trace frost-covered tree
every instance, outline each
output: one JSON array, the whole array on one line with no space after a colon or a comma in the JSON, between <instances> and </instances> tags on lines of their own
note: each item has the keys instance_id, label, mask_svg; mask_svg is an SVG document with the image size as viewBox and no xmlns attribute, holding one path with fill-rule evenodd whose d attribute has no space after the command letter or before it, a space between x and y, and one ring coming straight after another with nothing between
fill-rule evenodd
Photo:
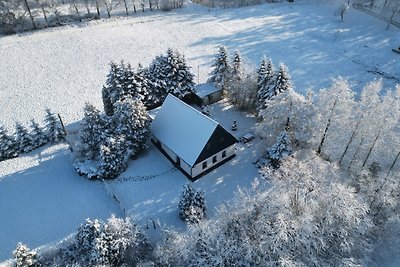
<instances>
[{"instance_id":1,"label":"frost-covered tree","mask_svg":"<svg viewBox=\"0 0 400 267\"><path fill-rule=\"evenodd\" d=\"M206 81L213 84L219 88L226 90L226 85L229 79L229 78L231 71L231 67L229 63L228 54L228 53L225 47L222 46L219 48L219 52L216 58L214 63L210 66L214 68L210 74L210 78Z\"/></svg>"},{"instance_id":2,"label":"frost-covered tree","mask_svg":"<svg viewBox=\"0 0 400 267\"><path fill-rule=\"evenodd\" d=\"M31 127L30 125L31 130L30 135L32 139L32 143L33 149L37 148L45 144L46 144L46 136L44 132L42 127L34 120L32 118L31 123Z\"/></svg>"},{"instance_id":3,"label":"frost-covered tree","mask_svg":"<svg viewBox=\"0 0 400 267\"><path fill-rule=\"evenodd\" d=\"M354 93L349 86L348 81L340 77L334 80L330 88L326 89L321 89L316 96L315 104L316 108L315 133L317 148L317 153L322 154L324 150L329 153L328 157L336 159L340 156L339 155L345 148L341 146L347 141L350 136L351 125L348 124L350 117L354 115L353 111L355 102L354 97ZM332 134L338 139L329 139L328 136ZM335 134L340 132L340 135Z\"/></svg>"},{"instance_id":4,"label":"frost-covered tree","mask_svg":"<svg viewBox=\"0 0 400 267\"><path fill-rule=\"evenodd\" d=\"M239 51L235 51L232 62L232 67L227 80L225 83L226 84L225 88L228 96L232 102L237 104L241 102L239 99L243 97L244 93L242 90L242 86L237 86L242 83L245 76L243 67L242 58Z\"/></svg>"},{"instance_id":5,"label":"frost-covered tree","mask_svg":"<svg viewBox=\"0 0 400 267\"><path fill-rule=\"evenodd\" d=\"M279 169L281 161L287 157L293 152L291 147L291 143L287 132L283 132L277 137L276 142L271 148L267 149L265 157L265 164L270 166L275 169Z\"/></svg>"},{"instance_id":6,"label":"frost-covered tree","mask_svg":"<svg viewBox=\"0 0 400 267\"><path fill-rule=\"evenodd\" d=\"M166 55L158 56L151 64L148 71L150 76L151 86L152 88L151 93L155 96L157 96L163 100L169 92L170 93L181 99L182 99L194 93L194 83L193 79L194 77L186 63L184 55L172 49L168 49Z\"/></svg>"},{"instance_id":7,"label":"frost-covered tree","mask_svg":"<svg viewBox=\"0 0 400 267\"><path fill-rule=\"evenodd\" d=\"M270 58L266 58L265 55L261 62L259 69L257 70L258 98L259 109L264 109L265 107L265 100L269 100L273 97L272 96L270 88L272 84L272 80L274 75L275 69L274 71L274 66Z\"/></svg>"},{"instance_id":8,"label":"frost-covered tree","mask_svg":"<svg viewBox=\"0 0 400 267\"><path fill-rule=\"evenodd\" d=\"M46 115L44 120L45 124L45 132L47 139L49 142L53 142L55 143L64 141L66 136L66 133L64 129L61 121L59 117L55 114L51 112L51 110L47 108L45 111Z\"/></svg>"},{"instance_id":9,"label":"frost-covered tree","mask_svg":"<svg viewBox=\"0 0 400 267\"><path fill-rule=\"evenodd\" d=\"M221 208L216 218L191 226L187 233L171 233L168 237L157 249L156 254L157 260L156 264L172 266L188 266L192 265L205 266L322 266L363 265L367 263L371 245L368 235L371 225L367 212L368 208L357 195L352 187L342 183L342 172L333 164L327 164L311 153L303 153L299 158L289 157L282 162L280 169L266 173L271 182L265 190L262 186L256 187L255 193L240 191L234 208L229 207Z\"/></svg>"},{"instance_id":10,"label":"frost-covered tree","mask_svg":"<svg viewBox=\"0 0 400 267\"><path fill-rule=\"evenodd\" d=\"M102 91L102 97L104 109L104 111L106 115L111 116L113 113L113 105L112 96L113 92L117 90L119 86L119 81L118 76L120 72L119 67L116 63L112 62L110 64L110 71L108 75L107 76L106 84L103 86Z\"/></svg>"},{"instance_id":11,"label":"frost-covered tree","mask_svg":"<svg viewBox=\"0 0 400 267\"><path fill-rule=\"evenodd\" d=\"M279 132L286 131L289 135L290 139L294 146L307 147L313 144L315 117L315 108L312 102L312 97L305 97L297 93L293 89L289 88L289 89L269 100L265 101L266 108L259 111L259 115L263 120L257 125L257 131L261 137L268 138L278 136Z\"/></svg>"},{"instance_id":12,"label":"frost-covered tree","mask_svg":"<svg viewBox=\"0 0 400 267\"><path fill-rule=\"evenodd\" d=\"M100 178L111 179L115 178L122 172L127 168L127 164L130 156L126 145L126 141L124 136L114 136L112 137L108 137L103 144L100 145L99 164L99 168L98 175Z\"/></svg>"},{"instance_id":13,"label":"frost-covered tree","mask_svg":"<svg viewBox=\"0 0 400 267\"><path fill-rule=\"evenodd\" d=\"M292 84L287 67L282 63L279 65L279 69L275 72L273 79L273 84L271 85L270 94L270 99L287 90L290 88L292 88Z\"/></svg>"},{"instance_id":14,"label":"frost-covered tree","mask_svg":"<svg viewBox=\"0 0 400 267\"><path fill-rule=\"evenodd\" d=\"M18 243L16 248L13 252L13 255L16 262L16 266L19 267L36 267L40 266L40 265L37 258L37 254L36 252L32 251L25 245L21 243Z\"/></svg>"},{"instance_id":15,"label":"frost-covered tree","mask_svg":"<svg viewBox=\"0 0 400 267\"><path fill-rule=\"evenodd\" d=\"M204 196L204 192L200 191L196 191L194 188L189 185L185 185L182 194L178 207L180 217L183 221L191 223L199 223L205 216L206 212L206 208Z\"/></svg>"},{"instance_id":16,"label":"frost-covered tree","mask_svg":"<svg viewBox=\"0 0 400 267\"><path fill-rule=\"evenodd\" d=\"M33 141L31 136L26 127L24 127L21 123L17 122L15 128L15 143L17 147L18 152L20 153L24 153L29 152L33 150Z\"/></svg>"},{"instance_id":17,"label":"frost-covered tree","mask_svg":"<svg viewBox=\"0 0 400 267\"><path fill-rule=\"evenodd\" d=\"M146 148L146 142L149 135L150 119L147 113L146 109L143 104L139 99L131 99L127 98L122 101L118 101L114 104L115 108L114 114L111 120L114 128L114 134L120 136L124 136L124 140L126 149L127 149L128 157L133 157L145 148Z\"/></svg>"},{"instance_id":18,"label":"frost-covered tree","mask_svg":"<svg viewBox=\"0 0 400 267\"><path fill-rule=\"evenodd\" d=\"M101 143L107 133L105 128L106 124L100 113L98 109L89 103L86 103L84 109L84 117L82 120L82 124L80 132L80 138L78 148L81 158L84 159L94 160L98 156Z\"/></svg>"},{"instance_id":19,"label":"frost-covered tree","mask_svg":"<svg viewBox=\"0 0 400 267\"><path fill-rule=\"evenodd\" d=\"M2 125L0 125L0 161L3 160L15 157L17 156L17 147L16 145L13 137L9 135L7 129Z\"/></svg>"}]
</instances>

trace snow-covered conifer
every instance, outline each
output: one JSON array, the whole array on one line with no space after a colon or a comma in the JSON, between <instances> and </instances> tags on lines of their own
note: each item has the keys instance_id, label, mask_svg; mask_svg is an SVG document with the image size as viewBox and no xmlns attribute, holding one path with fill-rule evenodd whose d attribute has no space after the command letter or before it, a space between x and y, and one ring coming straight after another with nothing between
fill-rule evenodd
<instances>
[{"instance_id":1,"label":"snow-covered conifer","mask_svg":"<svg viewBox=\"0 0 400 267\"><path fill-rule=\"evenodd\" d=\"M211 65L214 69L212 71L209 75L210 75L209 79L207 81L208 83L212 83L215 85L219 88L226 90L226 84L228 81L231 70L231 66L230 66L228 57L228 53L225 47L221 46L219 49L219 52L216 58L214 63Z\"/></svg>"},{"instance_id":2,"label":"snow-covered conifer","mask_svg":"<svg viewBox=\"0 0 400 267\"><path fill-rule=\"evenodd\" d=\"M16 265L18 267L35 267L40 266L40 265L37 258L37 253L33 251L32 251L25 245L21 243L18 243L16 248L13 253L14 259L15 257Z\"/></svg>"},{"instance_id":3,"label":"snow-covered conifer","mask_svg":"<svg viewBox=\"0 0 400 267\"><path fill-rule=\"evenodd\" d=\"M7 130L4 126L0 125L0 161L3 160L15 157L17 156L17 147L16 145L13 137L9 135Z\"/></svg>"},{"instance_id":4,"label":"snow-covered conifer","mask_svg":"<svg viewBox=\"0 0 400 267\"><path fill-rule=\"evenodd\" d=\"M292 87L291 79L287 68L282 62L279 66L279 68L275 73L273 79L273 83L270 90L269 99L271 99L277 95L287 90Z\"/></svg>"},{"instance_id":5,"label":"snow-covered conifer","mask_svg":"<svg viewBox=\"0 0 400 267\"><path fill-rule=\"evenodd\" d=\"M147 113L146 109L143 104L139 99L131 99L127 98L122 101L117 101L114 106L115 110L112 119L112 123L114 126L114 131L116 135L124 136L126 144L125 145L128 150L128 156L134 156L146 147L146 143L149 133L150 119Z\"/></svg>"},{"instance_id":6,"label":"snow-covered conifer","mask_svg":"<svg viewBox=\"0 0 400 267\"><path fill-rule=\"evenodd\" d=\"M101 178L110 179L116 178L120 173L126 169L130 154L128 153L128 149L126 146L126 141L124 136L118 136L114 137L110 137L105 140L104 144L100 144L100 149L99 162L100 166L99 175Z\"/></svg>"},{"instance_id":7,"label":"snow-covered conifer","mask_svg":"<svg viewBox=\"0 0 400 267\"><path fill-rule=\"evenodd\" d=\"M16 124L15 133L15 143L17 147L18 152L20 153L24 153L29 152L33 150L33 141L31 136L26 128L21 123L17 122Z\"/></svg>"},{"instance_id":8,"label":"snow-covered conifer","mask_svg":"<svg viewBox=\"0 0 400 267\"><path fill-rule=\"evenodd\" d=\"M261 62L259 69L257 71L258 95L258 99L259 109L264 109L265 107L265 102L266 100L270 100L272 97L270 89L272 84L272 80L274 75L275 69L274 71L274 66L270 58L266 58L265 55Z\"/></svg>"},{"instance_id":9,"label":"snow-covered conifer","mask_svg":"<svg viewBox=\"0 0 400 267\"><path fill-rule=\"evenodd\" d=\"M278 169L280 167L280 163L281 161L292 153L291 143L287 132L283 132L277 137L276 142L271 148L267 149L266 156L265 154L266 164L267 164L271 165L274 169Z\"/></svg>"},{"instance_id":10,"label":"snow-covered conifer","mask_svg":"<svg viewBox=\"0 0 400 267\"><path fill-rule=\"evenodd\" d=\"M31 123L31 130L30 135L32 139L32 145L34 149L39 147L45 144L46 142L46 136L44 132L42 127L34 120L32 118Z\"/></svg>"},{"instance_id":11,"label":"snow-covered conifer","mask_svg":"<svg viewBox=\"0 0 400 267\"><path fill-rule=\"evenodd\" d=\"M313 145L315 141L313 140L315 128L314 127L316 117L315 108L312 102L312 99L306 98L296 92L291 88L269 100L265 100L266 108L262 110L260 110L259 115L263 120L258 125L257 130L260 135L265 138L276 137L280 132L285 131L289 134L290 139L295 146L306 147Z\"/></svg>"},{"instance_id":12,"label":"snow-covered conifer","mask_svg":"<svg viewBox=\"0 0 400 267\"><path fill-rule=\"evenodd\" d=\"M102 91L102 97L104 109L104 111L106 115L111 116L113 113L113 106L112 95L115 90L117 90L118 84L119 67L116 63L112 62L110 64L110 71L108 75L107 76L107 80L105 85L103 86Z\"/></svg>"},{"instance_id":13,"label":"snow-covered conifer","mask_svg":"<svg viewBox=\"0 0 400 267\"><path fill-rule=\"evenodd\" d=\"M191 223L197 223L206 216L205 215L206 209L204 197L204 192L195 190L189 185L185 185L182 194L181 199L178 206L180 218L185 221Z\"/></svg>"},{"instance_id":14,"label":"snow-covered conifer","mask_svg":"<svg viewBox=\"0 0 400 267\"><path fill-rule=\"evenodd\" d=\"M79 147L80 157L83 159L88 159L92 160L96 158L99 154L99 148L102 141L102 136L105 130L105 124L99 110L95 107L89 103L86 103L84 109L84 117L82 120L82 125L80 133Z\"/></svg>"},{"instance_id":15,"label":"snow-covered conifer","mask_svg":"<svg viewBox=\"0 0 400 267\"><path fill-rule=\"evenodd\" d=\"M65 140L66 134L61 122L59 118L56 114L52 113L50 109L47 108L45 111L46 111L46 115L44 120L45 122L45 133L48 141L51 142L58 143L56 142L61 142Z\"/></svg>"}]
</instances>

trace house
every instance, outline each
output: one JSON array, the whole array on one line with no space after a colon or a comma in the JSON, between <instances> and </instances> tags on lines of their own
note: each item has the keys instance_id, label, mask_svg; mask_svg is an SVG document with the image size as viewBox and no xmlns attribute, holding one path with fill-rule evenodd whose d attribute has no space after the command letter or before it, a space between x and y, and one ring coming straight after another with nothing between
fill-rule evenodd
<instances>
[{"instance_id":1,"label":"house","mask_svg":"<svg viewBox=\"0 0 400 267\"><path fill-rule=\"evenodd\" d=\"M222 97L222 89L217 88L215 85L207 83L202 83L204 84L197 84L195 88L197 96L200 98L202 106L203 105L208 105L219 101Z\"/></svg>"},{"instance_id":2,"label":"house","mask_svg":"<svg viewBox=\"0 0 400 267\"><path fill-rule=\"evenodd\" d=\"M151 125L151 138L154 144L178 167L192 180L196 179L201 175L210 170L224 163L235 156L235 144L237 140L234 136L222 127L219 123L203 114L187 104L170 94L169 94L160 108Z\"/></svg>"}]
</instances>

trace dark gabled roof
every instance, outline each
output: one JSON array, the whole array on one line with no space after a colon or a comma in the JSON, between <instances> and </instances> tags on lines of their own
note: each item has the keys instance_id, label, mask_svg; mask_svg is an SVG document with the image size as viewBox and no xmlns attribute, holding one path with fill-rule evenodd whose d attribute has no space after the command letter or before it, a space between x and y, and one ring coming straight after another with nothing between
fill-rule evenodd
<instances>
[{"instance_id":1,"label":"dark gabled roof","mask_svg":"<svg viewBox=\"0 0 400 267\"><path fill-rule=\"evenodd\" d=\"M236 143L237 139L220 125L217 125L216 129L215 129L210 138L207 142L205 147L203 149L196 161L195 164L197 164L202 161L221 151L226 148Z\"/></svg>"}]
</instances>

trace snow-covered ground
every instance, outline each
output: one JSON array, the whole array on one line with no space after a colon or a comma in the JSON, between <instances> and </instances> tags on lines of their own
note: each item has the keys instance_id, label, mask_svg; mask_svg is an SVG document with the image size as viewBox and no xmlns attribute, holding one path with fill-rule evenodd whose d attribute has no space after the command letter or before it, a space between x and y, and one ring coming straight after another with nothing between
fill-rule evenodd
<instances>
[{"instance_id":1,"label":"snow-covered ground","mask_svg":"<svg viewBox=\"0 0 400 267\"><path fill-rule=\"evenodd\" d=\"M185 54L188 62L200 81L205 81L218 46L225 44L232 53L237 48L253 65L258 65L262 54L270 56L277 65L281 60L288 66L297 90L304 93L309 87L316 89L329 85L331 77L341 76L349 77L352 84L359 88L367 81L381 76L371 72L380 71L389 76L400 78L400 65L399 54L394 54L391 49L400 45L399 29L394 27L385 32L386 23L352 8L343 23L333 15L336 5L314 4L309 1L299 1L294 3L272 4L234 9L221 9L211 10L193 4L186 8L166 13L160 12L152 16L124 18L120 20L95 21L84 27L65 27L4 37L0 37L0 58L3 59L0 65L0 90L1 122L12 130L16 119L26 124L31 117L41 120L44 116L44 108L48 107L61 114L67 124L81 119L84 102L89 101L98 107L102 107L101 96L101 89L106 79L110 61L124 60L135 66L140 62L146 65L157 55L164 52L170 47L177 49ZM385 79L386 85L394 87L395 79Z\"/></svg>"},{"instance_id":2,"label":"snow-covered ground","mask_svg":"<svg viewBox=\"0 0 400 267\"><path fill-rule=\"evenodd\" d=\"M32 248L51 242L57 241L76 231L78 226L87 218L98 218L107 219L111 214L124 215L104 189L100 182L89 181L77 175L71 163L70 151L66 145L57 145L50 147L44 147L19 158L0 162L0 262L12 256L11 252L15 249L17 243L21 241Z\"/></svg>"},{"instance_id":3,"label":"snow-covered ground","mask_svg":"<svg viewBox=\"0 0 400 267\"><path fill-rule=\"evenodd\" d=\"M45 107L49 107L63 117L68 129L72 129L71 124L81 119L84 102L89 101L102 108L101 88L106 78L109 62L123 60L134 65L140 62L146 65L157 55L171 47L183 52L200 82L205 81L218 45L226 45L231 52L238 48L251 64L257 64L263 53L271 57L276 64L283 60L289 68L297 90L303 92L310 87L317 89L329 85L331 77L339 75L348 77L358 90L367 81L384 76L385 85L393 87L400 78L400 55L393 53L390 49L400 45L400 29L393 27L385 31L386 23L352 8L343 23L332 14L336 6L298 1L291 4L272 4L236 9L212 10L194 5L168 13L160 13L150 16L92 22L87 27L66 27L0 38L0 121L12 131L16 120L26 124L30 118L43 119ZM58 240L72 232L88 217L107 218L112 213L123 215L121 208L107 193L100 182L88 181L77 175L73 169L68 148L62 145L40 149L20 158L0 162L0 261L9 258L13 249L18 241L25 242L30 248ZM141 177L164 173L148 180L136 181L114 181L107 184L121 200L121 205L132 212L143 225L147 219L160 218L160 223L182 228L176 214L176 207L182 186L189 181L178 171L172 171L172 165L152 146L148 153L134 162L121 177ZM246 145L238 146L238 156L194 183L194 187L204 190L210 216L214 215L215 207L232 199L236 186L248 186L258 173L252 162L260 155L263 141L256 139ZM238 135L244 134L254 122L254 118L244 118L229 106L220 103L211 107L211 115L229 129L234 118L238 121Z\"/></svg>"}]
</instances>

